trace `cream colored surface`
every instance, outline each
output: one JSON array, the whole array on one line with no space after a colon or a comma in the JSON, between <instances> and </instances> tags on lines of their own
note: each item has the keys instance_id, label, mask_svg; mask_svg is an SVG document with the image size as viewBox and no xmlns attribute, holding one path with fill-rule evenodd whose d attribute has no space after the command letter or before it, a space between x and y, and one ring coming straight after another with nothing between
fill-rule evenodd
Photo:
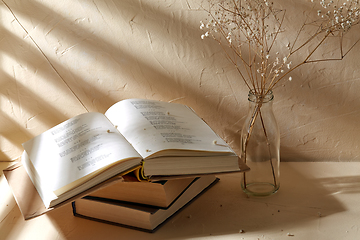
<instances>
[{"instance_id":1,"label":"cream colored surface","mask_svg":"<svg viewBox=\"0 0 360 240\"><path fill-rule=\"evenodd\" d=\"M220 181L214 186L159 228L156 232L151 234L74 217L70 205L64 206L47 214L28 221L24 221L3 175L0 179L0 240L34 239L38 240L56 239L60 240L83 239L113 239L235 239L275 239L280 240L284 239L349 240L358 239L360 227L360 163L292 163L282 163L281 168L282 175L280 191L273 196L264 198L248 198L240 189L240 174L232 174L220 176ZM7 164L1 163L1 169Z\"/></svg>"},{"instance_id":2,"label":"cream colored surface","mask_svg":"<svg viewBox=\"0 0 360 240\"><path fill-rule=\"evenodd\" d=\"M206 17L205 12L198 9L200 0L142 0L101 1L67 0L60 1L40 0L1 0L0 5L0 148L0 160L4 161L16 159L22 152L21 143L39 134L64 120L87 111L96 111L104 113L106 109L119 100L138 97L183 103L190 106L222 137L239 153L239 133L247 107L247 89L222 54L220 46L209 39L201 40L200 20ZM281 155L283 161L360 161L360 127L359 76L360 66L359 43L344 60L305 66L293 73L291 82L282 82L275 91L275 110L281 129ZM284 1L288 6L287 18L297 24L301 18L305 0ZM331 43L325 56L338 56L331 51ZM288 26L289 34L294 34ZM286 34L283 40L286 45Z\"/></svg>"}]
</instances>

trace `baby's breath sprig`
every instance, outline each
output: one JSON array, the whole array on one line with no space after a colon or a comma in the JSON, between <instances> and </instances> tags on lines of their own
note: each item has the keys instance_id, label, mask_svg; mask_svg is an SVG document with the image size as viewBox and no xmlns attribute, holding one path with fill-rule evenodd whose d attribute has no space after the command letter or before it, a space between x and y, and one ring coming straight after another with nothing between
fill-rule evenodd
<instances>
[{"instance_id":1,"label":"baby's breath sprig","mask_svg":"<svg viewBox=\"0 0 360 240\"><path fill-rule=\"evenodd\" d=\"M279 35L285 32L284 25L286 10L278 7L272 0L209 0L209 6L208 10L209 20L200 22L200 28L205 32L201 35L202 39L210 37L219 42L227 57L234 66L249 89L255 89L256 93L262 95L266 94L275 87L278 82L302 65L313 62L333 60L336 59L326 59L312 60L311 58L328 37L339 37L341 56L335 60L341 60L349 51L343 52L341 41L343 37L353 26L358 24L360 20L360 7L359 0L309 0L309 8L308 17L299 30L296 38L285 46L286 51L273 53L276 51L274 46L281 47ZM309 54L293 65L291 59L298 59L293 57L305 47L309 48ZM310 33L309 37L304 40L300 37L310 26L317 29ZM287 77L291 81L293 77Z\"/></svg>"}]
</instances>

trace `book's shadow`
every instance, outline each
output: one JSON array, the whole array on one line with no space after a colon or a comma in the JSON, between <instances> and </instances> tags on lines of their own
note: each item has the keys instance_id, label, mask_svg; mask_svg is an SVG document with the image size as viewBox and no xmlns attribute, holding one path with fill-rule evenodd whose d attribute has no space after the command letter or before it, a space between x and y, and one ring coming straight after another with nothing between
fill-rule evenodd
<instances>
[{"instance_id":1,"label":"book's shadow","mask_svg":"<svg viewBox=\"0 0 360 240\"><path fill-rule=\"evenodd\" d=\"M276 232L285 232L295 226L307 225L310 221L315 221L345 210L344 206L333 196L340 191L345 191L349 193L360 193L359 178L355 180L351 177L324 179L313 177L309 174L305 176L296 170L294 164L284 164L281 170L282 180L279 192L269 197L259 198L247 197L240 188L240 174L221 175L218 183L160 226L155 233L148 233L74 217L69 214L70 209L58 210L48 213L49 217L67 239L99 237L107 233L107 239L118 239L117 236L122 236L126 239L130 238L137 239L141 238L150 239L178 239L191 237L214 236L221 236L237 234L242 230L245 234L253 232L261 233Z\"/></svg>"}]
</instances>

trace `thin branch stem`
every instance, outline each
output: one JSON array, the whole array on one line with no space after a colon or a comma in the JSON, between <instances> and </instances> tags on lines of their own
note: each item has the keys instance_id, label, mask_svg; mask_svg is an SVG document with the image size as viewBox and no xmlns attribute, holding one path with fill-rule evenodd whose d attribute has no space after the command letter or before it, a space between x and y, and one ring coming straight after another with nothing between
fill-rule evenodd
<instances>
[{"instance_id":1,"label":"thin branch stem","mask_svg":"<svg viewBox=\"0 0 360 240\"><path fill-rule=\"evenodd\" d=\"M273 159L271 151L271 147L268 136L266 130L264 122L261 111L259 108L259 114L261 122L265 137L267 146L268 148L269 156L269 160L272 172L274 184L275 188L277 188L277 181L275 173L275 170L273 164Z\"/></svg>"},{"instance_id":2,"label":"thin branch stem","mask_svg":"<svg viewBox=\"0 0 360 240\"><path fill-rule=\"evenodd\" d=\"M286 12L286 10L284 10L284 13L278 27L276 33L275 31L275 35L271 44L268 51L270 52L272 48L275 43L275 41L277 38L278 34L279 34L282 27Z\"/></svg>"}]
</instances>

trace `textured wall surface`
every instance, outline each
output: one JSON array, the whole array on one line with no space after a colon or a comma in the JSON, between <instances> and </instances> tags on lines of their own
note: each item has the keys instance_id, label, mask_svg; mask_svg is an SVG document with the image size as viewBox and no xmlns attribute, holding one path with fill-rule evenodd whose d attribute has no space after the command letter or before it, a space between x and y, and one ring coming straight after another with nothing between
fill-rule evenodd
<instances>
[{"instance_id":1,"label":"textured wall surface","mask_svg":"<svg viewBox=\"0 0 360 240\"><path fill-rule=\"evenodd\" d=\"M139 0L79 1L65 0L60 1L44 0L1 0L0 8L0 161L16 159L22 152L21 143L69 118L88 111L105 112L107 108L118 101L128 98L147 98L182 103L190 106L222 137L239 153L239 133L247 108L247 89L224 56L219 45L209 39L201 40L200 20L206 18L206 13L199 9L199 0ZM360 43L343 60L305 65L292 73L293 80L281 82L275 90L274 109L281 129L281 161L360 161L360 101L358 95L360 91ZM307 1L284 1L288 8L286 17L295 24L301 16ZM330 42L324 55L337 56ZM289 37L293 33L289 25ZM348 40L353 40L357 37L349 36ZM286 34L282 41L286 44Z\"/></svg>"}]
</instances>

